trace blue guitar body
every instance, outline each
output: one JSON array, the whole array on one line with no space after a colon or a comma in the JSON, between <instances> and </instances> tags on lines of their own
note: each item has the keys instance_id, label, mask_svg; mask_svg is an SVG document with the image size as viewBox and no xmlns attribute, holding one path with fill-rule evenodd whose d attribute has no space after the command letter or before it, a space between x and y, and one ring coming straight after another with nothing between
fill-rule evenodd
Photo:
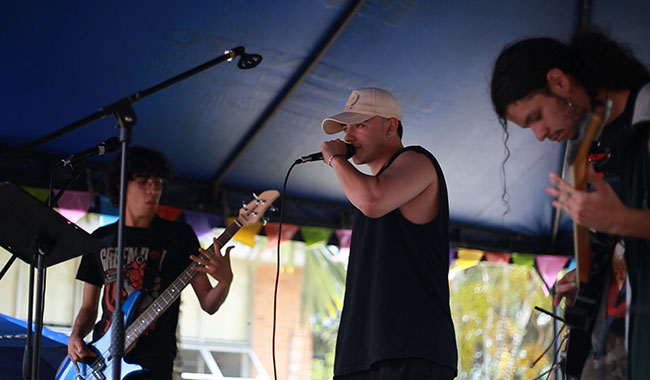
<instances>
[{"instance_id":1,"label":"blue guitar body","mask_svg":"<svg viewBox=\"0 0 650 380\"><path fill-rule=\"evenodd\" d=\"M78 374L75 368L69 357L62 362L57 372L55 379L58 380L118 380L127 379L132 374L147 371L139 365L131 364L121 360L121 369L122 379L113 379L113 360L110 355L111 338L113 326L110 326L104 335L98 340L88 345L97 355L97 358L90 358L91 362L86 363L78 362L79 370ZM122 307L124 315L124 325L128 327L134 319L144 296L141 291L136 291L127 298Z\"/></svg>"}]
</instances>

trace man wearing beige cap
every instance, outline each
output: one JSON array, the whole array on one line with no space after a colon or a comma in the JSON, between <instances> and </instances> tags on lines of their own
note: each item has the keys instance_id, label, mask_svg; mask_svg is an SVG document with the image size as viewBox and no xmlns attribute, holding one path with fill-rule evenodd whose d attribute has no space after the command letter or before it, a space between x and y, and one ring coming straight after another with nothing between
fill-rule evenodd
<instances>
[{"instance_id":1,"label":"man wearing beige cap","mask_svg":"<svg viewBox=\"0 0 650 380\"><path fill-rule=\"evenodd\" d=\"M324 162L332 167L348 199L358 210L354 222L344 304L337 340L334 374L336 380L382 379L454 379L457 366L457 351L449 304L448 272L449 258L448 225L449 216L446 184L441 168L431 153L419 146L403 147L402 142L401 107L391 93L377 88L362 88L352 92L342 112L322 121L322 129L329 134L345 132L344 141L338 139L325 142L321 147ZM354 147L353 163L368 165L373 175L363 174L345 158L348 151L346 143Z\"/></svg>"}]
</instances>

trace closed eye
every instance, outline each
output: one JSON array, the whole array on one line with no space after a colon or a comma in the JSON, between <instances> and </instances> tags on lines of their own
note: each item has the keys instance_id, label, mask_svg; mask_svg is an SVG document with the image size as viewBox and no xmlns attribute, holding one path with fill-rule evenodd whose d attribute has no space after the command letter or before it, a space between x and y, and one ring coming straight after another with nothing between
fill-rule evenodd
<instances>
[{"instance_id":1,"label":"closed eye","mask_svg":"<svg viewBox=\"0 0 650 380\"><path fill-rule=\"evenodd\" d=\"M537 111L530 114L526 117L525 122L523 128L529 128L531 124L537 122L541 120L541 113Z\"/></svg>"}]
</instances>

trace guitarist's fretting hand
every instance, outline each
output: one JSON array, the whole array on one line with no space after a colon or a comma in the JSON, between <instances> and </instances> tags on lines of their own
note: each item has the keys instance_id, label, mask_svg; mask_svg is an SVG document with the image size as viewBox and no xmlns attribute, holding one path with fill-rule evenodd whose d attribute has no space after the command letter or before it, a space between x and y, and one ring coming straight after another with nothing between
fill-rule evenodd
<instances>
[{"instance_id":1,"label":"guitarist's fretting hand","mask_svg":"<svg viewBox=\"0 0 650 380\"><path fill-rule=\"evenodd\" d=\"M565 306L569 306L573 305L574 300L577 294L578 288L576 280L576 270L568 271L565 276L558 280L555 287L555 294L553 300L553 306L556 307L560 304L561 301L564 297L566 299Z\"/></svg>"},{"instance_id":2,"label":"guitarist's fretting hand","mask_svg":"<svg viewBox=\"0 0 650 380\"><path fill-rule=\"evenodd\" d=\"M200 247L199 250L207 259L202 259L194 255L189 256L191 259L200 265L193 267L193 270L209 274L220 283L229 284L233 281L233 276L230 259L230 252L234 246L229 246L223 256L221 253L216 238L213 240L213 246L218 250L214 255Z\"/></svg>"},{"instance_id":3,"label":"guitarist's fretting hand","mask_svg":"<svg viewBox=\"0 0 650 380\"><path fill-rule=\"evenodd\" d=\"M623 217L627 210L610 185L598 176L593 167L589 165L586 178L588 183L592 185L592 192L576 191L571 185L555 173L548 174L552 185L546 188L546 192L557 199L552 201L553 206L562 210L578 224L604 233L619 234L619 228L623 223Z\"/></svg>"}]
</instances>

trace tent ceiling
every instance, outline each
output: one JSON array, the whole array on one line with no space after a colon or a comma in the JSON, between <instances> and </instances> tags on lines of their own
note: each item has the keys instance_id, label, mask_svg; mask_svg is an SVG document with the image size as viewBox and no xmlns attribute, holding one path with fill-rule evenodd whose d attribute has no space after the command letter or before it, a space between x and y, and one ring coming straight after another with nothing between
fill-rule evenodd
<instances>
[{"instance_id":1,"label":"tent ceiling","mask_svg":"<svg viewBox=\"0 0 650 380\"><path fill-rule=\"evenodd\" d=\"M168 203L211 210L238 209L237 202L248 197L241 192L281 189L286 172L297 157L314 152L328 138L320 129L320 120L340 110L351 89L375 85L392 91L403 106L404 144L425 146L439 158L448 182L454 243L481 248L543 252L548 250L554 212L544 191L549 171L560 169L563 147L550 142L538 143L530 133L514 127L508 143L512 155L505 168L510 210L504 215L500 171L504 153L501 130L491 109L488 86L491 66L501 47L514 39L543 35L565 39L578 26L582 4L593 22L629 44L645 62L650 61L650 30L647 26L648 1L499 1L495 2L391 0L229 1L196 0L188 2L122 2L79 1L66 3L4 2L0 6L0 35L2 80L0 146L11 151L75 121L123 97L148 88L222 54L226 50L243 44L248 52L262 54L263 62L252 70L239 70L234 63L223 63L142 100L133 106L139 120L132 132L132 143L165 151L179 180L165 196ZM288 182L286 212L288 221L314 225L347 226L352 211L330 168L314 162L295 167ZM87 148L117 134L112 118L103 118L52 141L19 158L4 156L0 160L0 178L27 183L47 183L47 158L60 158ZM560 224L560 241L570 241L570 222L564 217ZM89 166L100 168L107 160L97 157Z\"/></svg>"}]
</instances>

